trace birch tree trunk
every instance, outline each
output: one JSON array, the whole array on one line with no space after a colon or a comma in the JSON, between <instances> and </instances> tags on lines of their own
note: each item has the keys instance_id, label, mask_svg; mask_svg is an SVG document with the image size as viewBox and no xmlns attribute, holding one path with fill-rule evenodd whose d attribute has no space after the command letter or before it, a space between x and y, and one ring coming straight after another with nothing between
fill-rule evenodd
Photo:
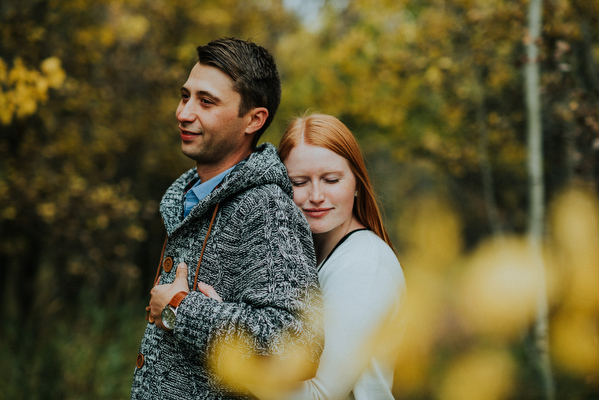
<instances>
[{"instance_id":1,"label":"birch tree trunk","mask_svg":"<svg viewBox=\"0 0 599 400\"><path fill-rule=\"evenodd\" d=\"M540 277L537 306L537 318L535 326L535 336L536 352L541 373L546 400L552 400L556 398L549 354L548 311L545 271L542 255L542 241L544 229L544 215L545 209L543 165L542 132L539 80L538 47L540 40L542 8L542 0L530 0L529 4L527 50L527 61L525 69L527 117L528 121L528 163L529 185L529 231L530 247L540 272Z\"/></svg>"}]
</instances>

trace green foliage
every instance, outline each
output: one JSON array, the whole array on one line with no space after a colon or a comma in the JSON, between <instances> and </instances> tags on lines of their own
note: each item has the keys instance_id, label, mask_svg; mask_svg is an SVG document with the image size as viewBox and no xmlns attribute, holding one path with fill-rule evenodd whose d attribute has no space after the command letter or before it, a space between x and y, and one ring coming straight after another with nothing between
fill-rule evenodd
<instances>
[{"instance_id":1,"label":"green foliage","mask_svg":"<svg viewBox=\"0 0 599 400\"><path fill-rule=\"evenodd\" d=\"M0 385L3 389L2 398L15 400L60 398L65 399L120 399L129 397L133 371L140 338L145 328L144 303L129 301L116 307L106 307L93 300L80 296L77 307L66 307L50 316L37 316L38 320L29 322L29 329L16 330L17 323L13 321L5 331L0 346L3 356L0 365Z\"/></svg>"},{"instance_id":2,"label":"green foliage","mask_svg":"<svg viewBox=\"0 0 599 400\"><path fill-rule=\"evenodd\" d=\"M78 0L34 0L1 4L0 13L0 253L2 301L8 311L0 333L9 355L0 362L2 370L8 370L2 385L9 398L124 398L129 391L137 346L142 333L138 330L121 335L111 332L112 307L128 312L130 304L146 303L164 233L158 212L158 203L167 185L193 164L181 155L174 111L178 102L178 90L196 59L195 47L218 36L250 37L270 48L278 36L295 25L277 0L266 6L263 1L238 2L117 0L86 1ZM145 313L141 312L124 326L143 326ZM89 293L83 308L80 295ZM39 330L40 318L47 326Z\"/></svg>"}]
</instances>

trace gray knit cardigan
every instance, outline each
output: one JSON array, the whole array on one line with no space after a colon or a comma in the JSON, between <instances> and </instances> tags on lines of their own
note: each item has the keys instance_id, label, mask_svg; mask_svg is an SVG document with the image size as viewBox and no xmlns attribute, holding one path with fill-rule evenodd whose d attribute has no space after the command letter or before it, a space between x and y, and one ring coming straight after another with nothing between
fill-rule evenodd
<instances>
[{"instance_id":1,"label":"gray knit cardigan","mask_svg":"<svg viewBox=\"0 0 599 400\"><path fill-rule=\"evenodd\" d=\"M214 351L214 343L230 343L243 334L248 334L246 353L282 357L299 348L304 349L305 358L317 363L323 347L323 332L321 323L322 301L318 286L314 251L309 227L302 213L292 202L292 189L285 170L273 145L264 144L236 167L214 191L205 198L183 219L183 198L186 187L197 175L195 168L185 173L170 186L161 202L160 209L168 236L164 257L172 257L174 266L169 273L162 272L160 283L170 283L175 279L177 263L184 262L188 265L188 285L192 288L202 245L216 204L219 208L207 242L197 280L212 285L223 299L221 303L192 290L178 308L174 332L165 332L152 324L148 324L140 346L144 364L135 368L131 399L204 399L253 398L248 394L236 393L225 386L209 366L219 362L220 355Z\"/></svg>"}]
</instances>

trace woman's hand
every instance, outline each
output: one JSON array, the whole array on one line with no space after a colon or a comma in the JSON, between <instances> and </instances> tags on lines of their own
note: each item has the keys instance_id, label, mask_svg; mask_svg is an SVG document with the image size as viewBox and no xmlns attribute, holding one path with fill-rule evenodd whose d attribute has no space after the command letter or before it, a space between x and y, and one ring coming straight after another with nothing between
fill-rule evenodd
<instances>
[{"instance_id":1,"label":"woman's hand","mask_svg":"<svg viewBox=\"0 0 599 400\"><path fill-rule=\"evenodd\" d=\"M217 301L223 303L222 299L218 294L213 287L207 284L202 282L198 282L198 290L208 297L217 300Z\"/></svg>"}]
</instances>

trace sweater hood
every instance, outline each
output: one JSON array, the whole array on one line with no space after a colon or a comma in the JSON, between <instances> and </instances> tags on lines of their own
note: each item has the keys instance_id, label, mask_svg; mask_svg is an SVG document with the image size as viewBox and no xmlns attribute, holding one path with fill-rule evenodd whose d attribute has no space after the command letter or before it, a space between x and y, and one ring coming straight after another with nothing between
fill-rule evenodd
<instances>
[{"instance_id":1,"label":"sweater hood","mask_svg":"<svg viewBox=\"0 0 599 400\"><path fill-rule=\"evenodd\" d=\"M279 186L288 196L293 197L293 191L285 168L278 155L276 148L271 143L264 143L256 148L250 156L238 163L235 167L211 193L203 199L192 210L186 219L203 217L206 213L211 212L217 203L221 203L238 194L254 187L273 184ZM169 234L177 228L183 221L183 198L188 185L193 179L197 178L197 169L194 167L183 174L171 185L163 197L161 202L160 209L165 226Z\"/></svg>"}]
</instances>

